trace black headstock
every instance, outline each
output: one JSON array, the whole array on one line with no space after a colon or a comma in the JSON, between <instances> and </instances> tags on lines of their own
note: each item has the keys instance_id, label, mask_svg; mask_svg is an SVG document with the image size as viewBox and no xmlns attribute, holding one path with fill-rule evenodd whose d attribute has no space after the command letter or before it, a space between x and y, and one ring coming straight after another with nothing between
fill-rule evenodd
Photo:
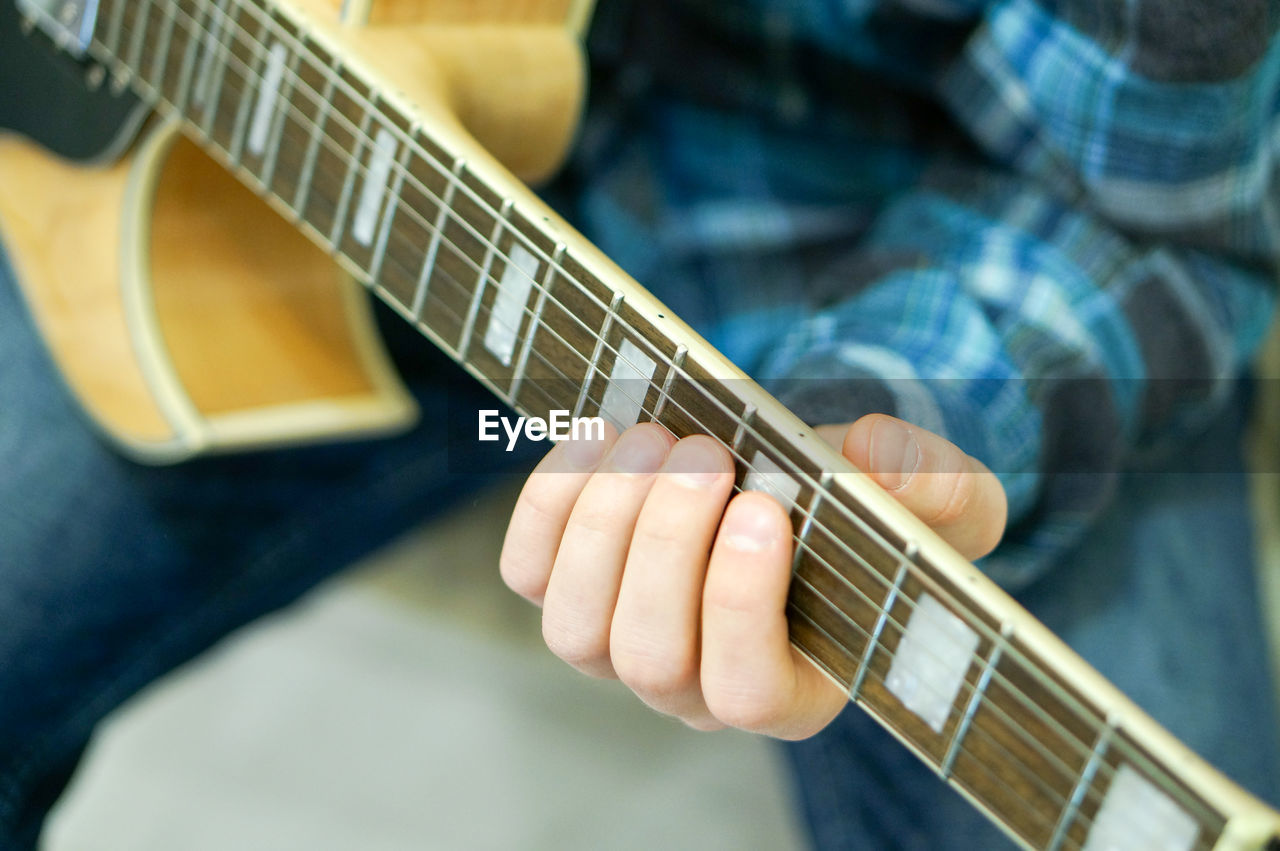
<instances>
[{"instance_id":1,"label":"black headstock","mask_svg":"<svg viewBox=\"0 0 1280 851\"><path fill-rule=\"evenodd\" d=\"M78 58L64 49L22 15L13 0L0 0L0 130L17 131L62 156L77 160L97 160L120 153L134 133L146 107L130 92L114 89L105 70L92 60Z\"/></svg>"}]
</instances>

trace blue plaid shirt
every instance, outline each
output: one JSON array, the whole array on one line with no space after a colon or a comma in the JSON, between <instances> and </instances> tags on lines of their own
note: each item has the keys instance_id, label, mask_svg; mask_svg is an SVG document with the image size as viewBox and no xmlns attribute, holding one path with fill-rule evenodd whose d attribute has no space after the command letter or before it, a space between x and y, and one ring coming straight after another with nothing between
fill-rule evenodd
<instances>
[{"instance_id":1,"label":"blue plaid shirt","mask_svg":"<svg viewBox=\"0 0 1280 851\"><path fill-rule=\"evenodd\" d=\"M1269 326L1280 247L1280 187L1273 161L1280 141L1280 2L1235 0L1215 7L1189 0L603 0L592 41L597 92L569 182L581 182L570 214L628 270L810 422L839 422L881 409L948 436L999 474L1010 496L1011 533L984 567L1007 587L1028 583L1080 538L1106 502L1116 474L1139 455L1167 448L1211 418Z\"/></svg>"}]
</instances>

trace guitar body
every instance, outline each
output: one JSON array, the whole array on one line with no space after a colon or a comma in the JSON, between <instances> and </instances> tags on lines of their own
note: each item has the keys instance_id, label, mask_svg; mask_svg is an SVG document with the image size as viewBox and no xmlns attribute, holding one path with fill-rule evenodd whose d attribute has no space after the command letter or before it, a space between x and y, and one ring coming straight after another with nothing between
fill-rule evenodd
<instances>
[{"instance_id":1,"label":"guitar body","mask_svg":"<svg viewBox=\"0 0 1280 851\"><path fill-rule=\"evenodd\" d=\"M418 415L377 338L367 291L214 160L181 135L178 123L154 120L122 156L111 156L134 136L138 113L102 86L95 92L74 92L83 122L68 120L73 127L119 122L94 151L78 150L55 129L15 127L0 137L0 236L32 315L70 389L97 427L130 456L149 463L168 463L205 453L391 433L409 426ZM520 175L536 180L554 170L571 141L582 96L582 60L571 25L582 21L584 4L509 2L397 2L349 4L363 26L340 24L335 3L307 3L307 14L331 18L352 40L352 53L397 57L420 66L418 98L451 115ZM4 3L5 51L13 63L18 52L44 55L32 41L18 36L13 6ZM93 80L93 68L55 78L62 89ZM539 69L535 75L520 74L522 63ZM64 100L63 90L43 96Z\"/></svg>"}]
</instances>

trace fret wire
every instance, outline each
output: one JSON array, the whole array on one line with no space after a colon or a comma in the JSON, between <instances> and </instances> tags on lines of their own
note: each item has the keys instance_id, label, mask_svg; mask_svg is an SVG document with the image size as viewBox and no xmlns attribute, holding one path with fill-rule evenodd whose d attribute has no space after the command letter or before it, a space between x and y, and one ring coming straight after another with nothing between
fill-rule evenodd
<instances>
[{"instance_id":1,"label":"fret wire","mask_svg":"<svg viewBox=\"0 0 1280 851\"><path fill-rule=\"evenodd\" d=\"M1077 709L1078 701L1076 701L1068 695L1066 697L1070 703L1076 704L1076 706L1067 706L1078 715L1080 714L1079 710ZM1030 665L1029 669L1032 673L1038 676L1042 681L1046 680L1042 672L1038 671L1034 665ZM1061 688L1050 680L1044 683L1048 687L1053 691L1057 692L1061 692ZM1173 790L1178 793L1179 797L1186 798L1185 793L1182 793L1180 789ZM1121 742L1122 747L1127 743ZM1087 720L1085 717L1080 720ZM1062 697L1062 695L1060 694L1056 696ZM1036 708L1033 704L1032 709ZM786 460L790 459L783 459Z\"/></svg>"},{"instance_id":2,"label":"fret wire","mask_svg":"<svg viewBox=\"0 0 1280 851\"><path fill-rule=\"evenodd\" d=\"M254 104L255 96L261 97L266 84L265 68L269 52L266 46L267 26L265 22L260 25L256 43L250 45L252 53L245 80L246 84L241 93L232 131L230 156L234 165L240 167L248 126L248 120ZM264 69L259 73L258 68ZM256 80L249 79L256 76Z\"/></svg>"},{"instance_id":3,"label":"fret wire","mask_svg":"<svg viewBox=\"0 0 1280 851\"><path fill-rule=\"evenodd\" d=\"M360 134L354 139L355 149L349 163L333 225L328 240L335 250L341 246L343 233L353 191L357 172L361 162L366 144L371 141L368 135L368 130L373 114L372 110L366 110L360 126ZM367 170L364 177L368 178Z\"/></svg>"},{"instance_id":4,"label":"fret wire","mask_svg":"<svg viewBox=\"0 0 1280 851\"><path fill-rule=\"evenodd\" d=\"M195 64L201 42L200 32L196 29L188 31L187 45L180 68L177 98L175 102L175 108L179 114L185 114L192 95L191 89L195 81ZM173 20L176 27L177 16L173 15Z\"/></svg>"},{"instance_id":5,"label":"fret wire","mask_svg":"<svg viewBox=\"0 0 1280 851\"><path fill-rule=\"evenodd\" d=\"M894 580L883 605L876 607L878 614L872 635L858 664L856 674L849 690L849 700L857 701L874 655L887 621L891 616L891 611L896 602L898 595L907 575L907 564L911 559L911 555L905 555L895 574ZM914 550L914 544L908 544L908 550Z\"/></svg>"},{"instance_id":6,"label":"fret wire","mask_svg":"<svg viewBox=\"0 0 1280 851\"><path fill-rule=\"evenodd\" d=\"M1012 636L1012 626L1006 625L1001 631L1002 641L994 643L991 654L985 662L981 676L971 694L963 716L952 737L941 767L942 777L948 777L953 769L955 760L979 706L984 697L995 669L998 665L1006 642Z\"/></svg>"},{"instance_id":7,"label":"fret wire","mask_svg":"<svg viewBox=\"0 0 1280 851\"><path fill-rule=\"evenodd\" d=\"M545 304L553 284L554 266L549 263L543 277L543 284L537 299L534 312L530 319L527 332L517 361L510 394L513 400L518 400L532 346L545 309ZM556 262L562 262L566 249L565 244L561 242L556 244L553 254Z\"/></svg>"},{"instance_id":8,"label":"fret wire","mask_svg":"<svg viewBox=\"0 0 1280 851\"><path fill-rule=\"evenodd\" d=\"M678 371L682 371L688 352L688 347L683 344L679 344L668 368L660 390L658 400L655 406L651 421L658 422L668 400L673 383Z\"/></svg>"},{"instance_id":9,"label":"fret wire","mask_svg":"<svg viewBox=\"0 0 1280 851\"><path fill-rule=\"evenodd\" d=\"M311 189L322 136L326 139L331 139L324 129L333 105L333 96L336 79L341 72L341 63L332 68L327 68L325 91L320 103L318 117L313 124L304 158L303 167L295 193L293 208L299 217L305 217L305 212ZM286 104L286 109L291 108L291 104Z\"/></svg>"},{"instance_id":10,"label":"fret wire","mask_svg":"<svg viewBox=\"0 0 1280 851\"><path fill-rule=\"evenodd\" d=\"M164 71L167 66L167 57L170 49L173 30L176 22L176 16L164 15L161 32L159 47L152 61L151 75L159 88L163 88Z\"/></svg>"},{"instance_id":11,"label":"fret wire","mask_svg":"<svg viewBox=\"0 0 1280 851\"><path fill-rule=\"evenodd\" d=\"M738 424L733 438L731 444L731 448L736 452L741 446L743 441L755 418L757 411L756 405L752 403L748 403Z\"/></svg>"},{"instance_id":12,"label":"fret wire","mask_svg":"<svg viewBox=\"0 0 1280 851\"><path fill-rule=\"evenodd\" d=\"M280 147L283 141L284 127L287 122L286 116L291 104L296 80L298 76L297 68L301 57L297 51L291 51L286 77L281 82L282 87L277 106L273 110L271 127L266 145L266 157L263 168L262 182L268 189L272 185L278 160Z\"/></svg>"},{"instance_id":13,"label":"fret wire","mask_svg":"<svg viewBox=\"0 0 1280 851\"><path fill-rule=\"evenodd\" d=\"M372 260L369 274L371 279L375 282L379 280L386 252L389 235L400 203L403 180L406 171L404 167L411 153L409 146L402 146L402 150L399 158L402 168L393 180L383 212L383 219Z\"/></svg>"},{"instance_id":14,"label":"fret wire","mask_svg":"<svg viewBox=\"0 0 1280 851\"><path fill-rule=\"evenodd\" d=\"M1069 838L1069 829L1087 792L1092 789L1093 779L1099 769L1117 726L1113 719L1108 718L1097 738L1088 761L1077 782L1056 826L1046 851L1059 851L1064 841Z\"/></svg>"},{"instance_id":15,"label":"fret wire","mask_svg":"<svg viewBox=\"0 0 1280 851\"><path fill-rule=\"evenodd\" d=\"M820 507L823 493L829 489L834 479L834 474L828 470L822 470L819 481L819 487L814 488L808 506L804 511L804 517L798 539L801 546L797 546L792 561L791 570L793 574L798 570L803 555L808 547L808 537L812 532L815 516Z\"/></svg>"},{"instance_id":16,"label":"fret wire","mask_svg":"<svg viewBox=\"0 0 1280 851\"><path fill-rule=\"evenodd\" d=\"M448 220L448 210L452 207L457 187L461 181L462 174L466 167L466 160L458 157L454 162L450 173L447 178L443 197L438 198L432 193L426 193L437 202L437 212L433 234L419 277L414 299L413 312L415 317L420 316L431 277L435 269L438 253Z\"/></svg>"},{"instance_id":17,"label":"fret wire","mask_svg":"<svg viewBox=\"0 0 1280 851\"><path fill-rule=\"evenodd\" d=\"M129 45L129 57L126 61L130 69L139 69L143 44L146 32L151 5L148 1L138 4L135 16L135 23Z\"/></svg>"},{"instance_id":18,"label":"fret wire","mask_svg":"<svg viewBox=\"0 0 1280 851\"><path fill-rule=\"evenodd\" d=\"M504 226L512 211L513 201L506 199L503 204L500 215L495 221L483 264L481 268L467 315L459 348L465 358L469 350L480 307L490 279L493 265Z\"/></svg>"},{"instance_id":19,"label":"fret wire","mask_svg":"<svg viewBox=\"0 0 1280 851\"><path fill-rule=\"evenodd\" d=\"M596 339L592 356L587 366L582 389L576 401L573 413L573 418L581 416L590 388L599 370L598 365L602 355L602 351L610 332L618 310L621 306L624 298L622 292L615 292L608 310L604 318L602 328ZM619 357L621 353L615 353L615 357Z\"/></svg>"}]
</instances>

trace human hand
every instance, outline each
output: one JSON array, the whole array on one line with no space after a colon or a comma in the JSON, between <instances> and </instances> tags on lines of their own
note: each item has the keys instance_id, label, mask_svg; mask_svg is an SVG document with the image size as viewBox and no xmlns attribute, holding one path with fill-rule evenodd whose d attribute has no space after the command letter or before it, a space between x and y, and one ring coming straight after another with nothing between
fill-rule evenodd
<instances>
[{"instance_id":1,"label":"human hand","mask_svg":"<svg viewBox=\"0 0 1280 851\"><path fill-rule=\"evenodd\" d=\"M848 697L790 644L785 611L792 556L792 526L783 508L769 496L754 491L731 496L734 466L728 450L712 438L697 435L677 441L660 426L642 423L619 436L608 426L604 441L565 442L553 448L532 474L515 505L500 560L501 575L510 588L543 608L543 637L551 651L577 669L595 677L618 677L648 705L697 729L734 727L786 739L806 738L824 728L844 706ZM823 426L817 430L884 489L969 559L992 550L1003 532L1007 510L1004 491L992 472L939 436L884 415L868 415L850 426Z\"/></svg>"}]
</instances>

